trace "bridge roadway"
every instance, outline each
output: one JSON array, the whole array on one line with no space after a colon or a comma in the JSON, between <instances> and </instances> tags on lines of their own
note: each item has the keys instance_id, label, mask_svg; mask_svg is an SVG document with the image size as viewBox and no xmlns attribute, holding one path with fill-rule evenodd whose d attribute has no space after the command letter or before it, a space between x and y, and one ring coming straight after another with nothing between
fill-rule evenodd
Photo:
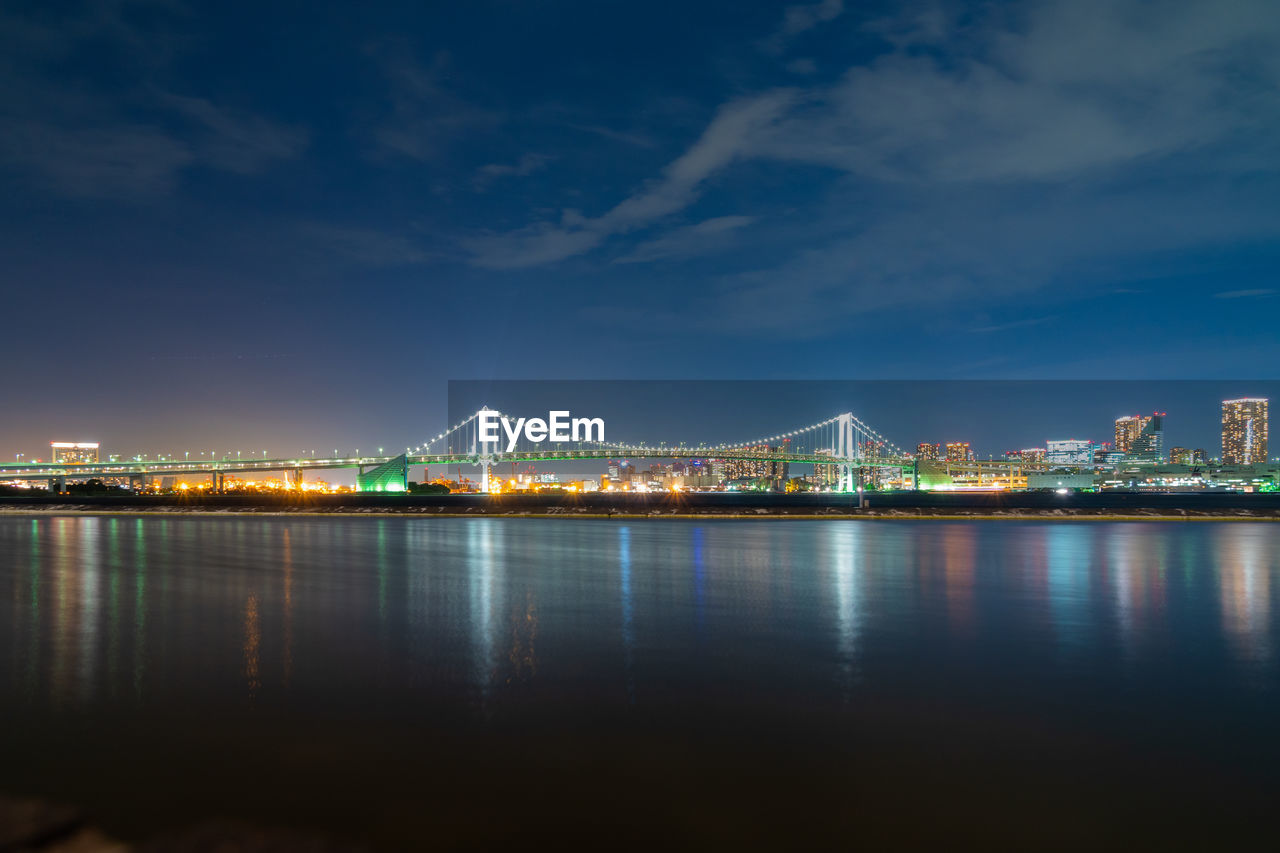
<instances>
[{"instance_id":1,"label":"bridge roadway","mask_svg":"<svg viewBox=\"0 0 1280 853\"><path fill-rule=\"evenodd\" d=\"M474 453L370 455L348 457L272 459L234 458L211 460L127 460L93 463L0 463L0 480L19 480L113 478L149 476L190 476L282 472L297 476L307 471L373 468L405 456L409 465L479 465L482 457ZM554 449L491 454L487 457L493 464L531 462L571 461L620 458L633 459L708 459L770 461L806 464L839 464L847 462L825 454L753 451L749 449L695 447L634 446L626 447ZM1027 462L993 461L930 463L954 471L1020 473L1045 467ZM882 457L877 459L849 460L854 467L912 469L916 461L905 457Z\"/></svg>"}]
</instances>

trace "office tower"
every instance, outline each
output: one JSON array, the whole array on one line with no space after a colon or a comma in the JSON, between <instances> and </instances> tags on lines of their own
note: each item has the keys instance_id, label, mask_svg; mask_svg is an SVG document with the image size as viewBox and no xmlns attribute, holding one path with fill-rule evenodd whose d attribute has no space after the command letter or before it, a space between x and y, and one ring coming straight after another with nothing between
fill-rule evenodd
<instances>
[{"instance_id":1,"label":"office tower","mask_svg":"<svg viewBox=\"0 0 1280 853\"><path fill-rule=\"evenodd\" d=\"M1192 451L1184 447L1175 446L1169 449L1168 459L1171 463L1178 464L1191 464L1192 460Z\"/></svg>"},{"instance_id":2,"label":"office tower","mask_svg":"<svg viewBox=\"0 0 1280 853\"><path fill-rule=\"evenodd\" d=\"M969 442L948 442L946 445L946 460L952 462L967 461L971 461L973 457Z\"/></svg>"},{"instance_id":3,"label":"office tower","mask_svg":"<svg viewBox=\"0 0 1280 853\"><path fill-rule=\"evenodd\" d=\"M1268 449L1268 400L1264 398L1242 398L1222 402L1222 461L1226 464L1248 464L1266 462Z\"/></svg>"},{"instance_id":4,"label":"office tower","mask_svg":"<svg viewBox=\"0 0 1280 853\"><path fill-rule=\"evenodd\" d=\"M939 460L941 453L941 444L919 443L917 446L917 450L916 454L917 458L923 461L928 461Z\"/></svg>"}]
</instances>

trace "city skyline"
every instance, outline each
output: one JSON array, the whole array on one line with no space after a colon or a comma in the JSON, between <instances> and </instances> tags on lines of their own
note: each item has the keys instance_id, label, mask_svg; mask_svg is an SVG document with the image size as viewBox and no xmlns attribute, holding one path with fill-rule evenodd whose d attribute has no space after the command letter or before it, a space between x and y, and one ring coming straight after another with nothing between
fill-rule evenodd
<instances>
[{"instance_id":1,"label":"city skyline","mask_svg":"<svg viewBox=\"0 0 1280 853\"><path fill-rule=\"evenodd\" d=\"M915 453L929 459L936 452L939 458L995 458L1037 450L1044 451L1047 442L1084 441L1100 449L1107 448L1125 453L1130 458L1167 459L1171 450L1204 450L1213 457L1236 458L1228 450L1226 408L1229 403L1259 404L1256 414L1260 424L1260 456L1268 459L1267 450L1268 397L1249 397L1221 401L1222 413L1221 429L1213 441L1207 441L1203 426L1208 422L1202 405L1199 414L1200 427L1195 441L1187 438L1187 430L1182 430L1180 439L1165 441L1163 422L1168 413L1161 411L1151 415L1123 415L1114 419L1114 437L1112 441L1083 438L1073 435L1069 439L1060 434L1070 430L1047 433L1037 441L1023 433L1028 440L1019 445L1019 441L1004 440L1004 450L995 449L1002 444L999 439L989 439L990 427L1008 419L993 414L987 423L970 424L960 429L942 430L947 436L941 439L901 441L900 445L904 453ZM127 459L142 456L178 458L250 458L254 456L277 458L288 454L274 453L265 448L257 451L240 448L177 451L172 448L130 452L116 446L103 451L114 458ZM75 454L74 448L82 446L82 440L71 441L56 440L47 443L50 451L46 454L16 451L7 456L11 461L36 460L56 461L58 452ZM961 397L983 393L989 388L1016 387L1001 383L949 383L959 390L955 393ZM329 448L304 449L295 455L354 455L361 449L357 446ZM558 383L543 381L525 382L505 380L498 383L458 383L462 385L478 384L484 388L524 385L533 388L557 387ZM642 388L653 381L603 383L597 386L587 382L585 387L617 387L631 385ZM688 380L692 384L711 386L723 384L730 388L743 383L718 383L713 380ZM1084 386L1073 383L1061 383L1047 388L1064 388L1064 394ZM670 437L671 425L666 423L656 434L666 433ZM95 441L83 444L96 452L101 443ZM811 388L814 383L782 383ZM384 455L387 445L376 447L377 455ZM366 445L364 455L372 455L375 448ZM874 387L876 383L851 383L857 385ZM568 380L565 385L579 384L579 380ZM1131 383L1136 387L1142 387L1150 383ZM1071 408L1078 408L1080 404L1070 403ZM927 383L928 387L937 387L937 383ZM965 432L964 441L958 432ZM1206 383L1193 383L1202 387ZM935 446L936 450L923 449Z\"/></svg>"},{"instance_id":2,"label":"city skyline","mask_svg":"<svg viewBox=\"0 0 1280 853\"><path fill-rule=\"evenodd\" d=\"M914 455L926 460L931 459L961 460L968 459L999 459L1017 456L1027 460L1034 453L1045 453L1047 448L1051 460L1065 460L1064 452L1075 460L1074 453L1112 452L1111 462L1122 457L1113 453L1122 453L1125 460L1174 461L1171 455L1176 451L1189 458L1193 452L1205 459L1220 459L1224 461L1240 461L1240 456L1231 454L1227 412L1229 406L1237 403L1250 407L1247 428L1252 447L1252 461L1268 460L1266 439L1268 430L1267 398L1251 397L1220 402L1222 416L1219 443L1189 441L1183 432L1175 432L1175 441L1165 442L1164 421L1168 412L1159 411L1152 415L1140 416L1125 415L1114 420L1116 442L1104 442L1085 439L1044 438L1034 447L1022 446L1018 450L992 451L997 445L988 439L987 427L1007 419L998 418L991 412L985 428L980 422L977 428L970 426L966 435L979 441L900 442L893 451L888 438L875 442L867 442L866 455ZM640 411L650 411L644 397L658 388L672 387L672 383L581 383L571 382L499 383L479 383L480 390L468 389L467 394L484 393L503 388L520 388L539 397L549 393L564 393L563 388L577 388L576 394L587 394L581 400L590 400L590 394L608 388L595 402L603 402L612 394L629 403L639 403ZM260 453L239 451L192 451L129 455L108 447L103 453L111 459L133 459L139 457L198 460L227 459L256 459ZM1020 383L948 383L946 387L956 389L951 392L962 398L993 397L997 391L1009 396L1024 398ZM737 394L772 394L767 388L791 388L795 383L736 383L684 382L675 386L693 394L705 393L701 389L724 387ZM301 456L353 456L387 456L388 447L350 448L335 447L301 452ZM96 456L99 451L99 443L51 442L49 460L57 461L62 454L69 461L78 456L81 447L90 447ZM1079 410L1078 403L1070 402L1070 394L1083 387L1073 383L1061 383L1050 386L1053 395L1069 398L1064 404ZM14 461L37 461L47 457L14 453ZM667 438L671 438L671 418L662 424ZM879 383L851 383L856 388L877 387ZM261 458L279 459L279 452L273 455L263 448ZM1181 382L1173 386L1186 388L1202 386L1207 383L1194 383L1193 387ZM621 421L614 420L614 424L622 423L626 430L627 419L625 415ZM799 383L799 388L812 387L814 383ZM957 430L953 429L947 434L956 439ZM654 433L653 443L658 443L660 433ZM936 383L926 383L924 387L937 388ZM687 437L675 439L679 443L691 440ZM471 387L473 383L460 383L461 387ZM1197 389L1202 395L1209 387ZM399 451L392 446L390 456ZM625 389L621 394L614 393L620 388ZM635 441L646 441L640 437L634 437ZM1099 461L1103 461L1103 456L1094 456ZM722 404L713 401L713 408ZM406 451L416 450L411 445ZM694 407L687 406L691 413Z\"/></svg>"}]
</instances>

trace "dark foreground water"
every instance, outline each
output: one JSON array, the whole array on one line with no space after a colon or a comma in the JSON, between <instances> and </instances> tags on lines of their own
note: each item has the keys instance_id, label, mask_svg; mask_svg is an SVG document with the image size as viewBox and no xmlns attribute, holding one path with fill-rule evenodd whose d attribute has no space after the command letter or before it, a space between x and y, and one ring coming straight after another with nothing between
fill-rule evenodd
<instances>
[{"instance_id":1,"label":"dark foreground water","mask_svg":"<svg viewBox=\"0 0 1280 853\"><path fill-rule=\"evenodd\" d=\"M576 846L796 846L821 838L845 848L985 843L997 848L1147 846L1212 849L1273 843L1280 789L1280 524L1146 523L466 520L395 518L0 517L0 791L76 803L114 834L141 839L217 816L305 828L386 848L475 847L553 840Z\"/></svg>"}]
</instances>

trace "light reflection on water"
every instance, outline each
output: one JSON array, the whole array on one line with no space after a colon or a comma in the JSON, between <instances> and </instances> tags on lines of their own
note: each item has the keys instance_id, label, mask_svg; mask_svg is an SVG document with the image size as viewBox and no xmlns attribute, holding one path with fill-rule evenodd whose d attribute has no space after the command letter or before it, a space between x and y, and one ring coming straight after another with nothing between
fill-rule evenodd
<instances>
[{"instance_id":1,"label":"light reflection on water","mask_svg":"<svg viewBox=\"0 0 1280 853\"><path fill-rule=\"evenodd\" d=\"M725 677L743 690L779 675L798 689L847 698L851 689L875 689L875 677L910 681L911 668L970 667L998 680L1004 662L1033 653L1044 672L1112 671L1111 661L1172 663L1184 647L1220 683L1275 689L1273 601L1280 527L1262 524L1010 524L817 522L627 523L390 519L180 519L59 517L2 520L4 612L11 653L0 680L5 701L55 708L196 694L230 698L233 680L242 698L282 698L293 688L415 688L439 697L472 693L481 706L512 685L573 680L627 705L708 678Z\"/></svg>"},{"instance_id":2,"label":"light reflection on water","mask_svg":"<svg viewBox=\"0 0 1280 853\"><path fill-rule=\"evenodd\" d=\"M795 810L843 839L849 825L881 825L884 838L917 824L913 810L921 802L954 802L953 821L973 820L989 832L988 802L1014 796L1030 832L1099 822L1141 790L1159 812L1200 815L1210 822L1229 804L1240 812L1204 831L1242 826L1280 793L1280 668L1274 598L1280 588L1280 525L1260 523L630 521L388 518L0 517L0 788L24 793L29 785L58 798L114 803L149 828L158 814L193 822L210 812L294 808L291 820L383 832L391 849L453 825L454 837L475 841L476 826L497 826L518 805L524 820L556 820L564 802L593 801L602 814L643 800L679 825L741 826L747 847L761 822L777 815L780 838ZM187 779L209 777L201 791L185 798L165 782L178 755ZM1037 802L1024 797L1030 767L1046 767L1031 787L1053 791ZM850 796L850 767L870 781ZM839 809L866 804L855 820Z\"/></svg>"}]
</instances>

